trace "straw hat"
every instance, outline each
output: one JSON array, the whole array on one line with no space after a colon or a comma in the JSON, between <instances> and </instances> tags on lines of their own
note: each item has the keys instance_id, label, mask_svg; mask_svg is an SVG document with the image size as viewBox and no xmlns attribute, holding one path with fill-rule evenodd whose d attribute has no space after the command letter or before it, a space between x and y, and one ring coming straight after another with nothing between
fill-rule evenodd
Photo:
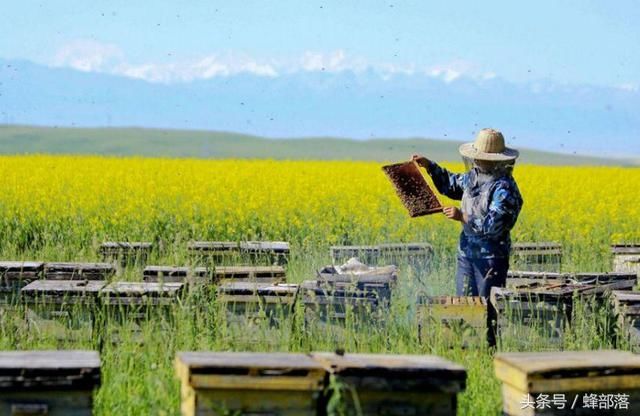
<instances>
[{"instance_id":1,"label":"straw hat","mask_svg":"<svg viewBox=\"0 0 640 416\"><path fill-rule=\"evenodd\" d=\"M493 129L481 129L476 137L475 142L463 144L459 148L459 152L465 157L472 159L491 161L509 161L514 160L519 157L519 152L514 149L506 147L502 133Z\"/></svg>"}]
</instances>

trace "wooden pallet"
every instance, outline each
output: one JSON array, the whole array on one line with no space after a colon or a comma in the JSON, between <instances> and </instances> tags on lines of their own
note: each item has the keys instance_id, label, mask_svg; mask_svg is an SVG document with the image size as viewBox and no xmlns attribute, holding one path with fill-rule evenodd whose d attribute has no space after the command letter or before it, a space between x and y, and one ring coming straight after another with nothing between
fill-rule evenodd
<instances>
[{"instance_id":1,"label":"wooden pallet","mask_svg":"<svg viewBox=\"0 0 640 416\"><path fill-rule=\"evenodd\" d=\"M623 334L635 349L640 349L640 292L620 291L612 291L612 298L613 308L618 320L618 324L621 334Z\"/></svg>"},{"instance_id":2,"label":"wooden pallet","mask_svg":"<svg viewBox=\"0 0 640 416\"><path fill-rule=\"evenodd\" d=\"M135 265L145 265L151 252L153 245L151 242L103 242L100 246L98 251L104 262L117 262L121 267L125 267Z\"/></svg>"},{"instance_id":3,"label":"wooden pallet","mask_svg":"<svg viewBox=\"0 0 640 416\"><path fill-rule=\"evenodd\" d=\"M339 390L333 389L329 386L327 399L331 401L331 395L339 394L343 400L345 414L356 414L354 392L364 415L455 415L457 408L457 395L466 388L466 370L460 366L436 356L422 355L347 354L341 355L330 353L312 353L311 357L323 365L326 371L334 377L343 387Z\"/></svg>"},{"instance_id":4,"label":"wooden pallet","mask_svg":"<svg viewBox=\"0 0 640 416\"><path fill-rule=\"evenodd\" d=\"M324 388L325 372L320 364L305 354L287 353L256 353L180 352L177 356L175 365L176 373L181 382L181 411L184 416L228 414L299 416L314 416L319 414L322 392Z\"/></svg>"},{"instance_id":5,"label":"wooden pallet","mask_svg":"<svg viewBox=\"0 0 640 416\"><path fill-rule=\"evenodd\" d=\"M613 270L616 272L633 272L640 275L640 243L630 243L628 244L615 244L611 246L611 250L613 257Z\"/></svg>"},{"instance_id":6,"label":"wooden pallet","mask_svg":"<svg viewBox=\"0 0 640 416\"><path fill-rule=\"evenodd\" d=\"M532 271L561 272L562 254L562 244L551 242L536 242L534 243L516 243L512 245L512 266L514 270Z\"/></svg>"},{"instance_id":7,"label":"wooden pallet","mask_svg":"<svg viewBox=\"0 0 640 416\"><path fill-rule=\"evenodd\" d=\"M100 358L96 351L0 351L0 415L46 415L53 416L76 415L92 415L93 397L93 390L100 385Z\"/></svg>"},{"instance_id":8,"label":"wooden pallet","mask_svg":"<svg viewBox=\"0 0 640 416\"><path fill-rule=\"evenodd\" d=\"M455 338L456 333L463 336L467 342L471 337L475 341L484 342L484 338L487 328L487 301L482 297L460 296L423 296L418 298L417 310L418 328L418 336L421 341L426 341L428 328L432 322L441 323L444 337Z\"/></svg>"},{"instance_id":9,"label":"wooden pallet","mask_svg":"<svg viewBox=\"0 0 640 416\"><path fill-rule=\"evenodd\" d=\"M503 415L511 416L557 415L568 414L591 415L613 414L618 415L630 414L640 407L640 356L624 351L601 351L586 351L501 353L496 355L494 362L496 376L502 383ZM608 410L604 408L589 409L584 407L584 397L588 394L597 396L611 394L616 395L627 394L628 409ZM541 395L546 395L546 399L553 399L554 395L565 398L564 410L559 410L560 404L547 402L548 406L531 406L524 403L536 401ZM600 406L597 399L596 406Z\"/></svg>"},{"instance_id":10,"label":"wooden pallet","mask_svg":"<svg viewBox=\"0 0 640 416\"><path fill-rule=\"evenodd\" d=\"M109 263L85 263L63 262L44 263L44 278L50 280L107 280L115 274L115 267Z\"/></svg>"},{"instance_id":11,"label":"wooden pallet","mask_svg":"<svg viewBox=\"0 0 640 416\"><path fill-rule=\"evenodd\" d=\"M37 280L24 287L21 291L22 298L27 307L26 315L28 327L33 331L54 337L62 341L92 340L96 317L97 300L98 294L106 285L107 281L53 280Z\"/></svg>"}]
</instances>

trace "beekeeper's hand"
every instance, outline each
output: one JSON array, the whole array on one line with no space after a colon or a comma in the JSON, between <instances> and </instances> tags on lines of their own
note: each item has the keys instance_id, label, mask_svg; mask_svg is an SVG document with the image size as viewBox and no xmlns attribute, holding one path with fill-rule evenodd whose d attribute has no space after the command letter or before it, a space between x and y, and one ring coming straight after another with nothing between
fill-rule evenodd
<instances>
[{"instance_id":1,"label":"beekeeper's hand","mask_svg":"<svg viewBox=\"0 0 640 416\"><path fill-rule=\"evenodd\" d=\"M429 160L425 157L421 155L415 154L413 155L412 156L412 160L420 166L424 168L427 168L429 163Z\"/></svg>"},{"instance_id":2,"label":"beekeeper's hand","mask_svg":"<svg viewBox=\"0 0 640 416\"><path fill-rule=\"evenodd\" d=\"M464 216L460 209L456 208L458 207L449 206L443 208L443 212L446 217L452 220L461 222L465 222Z\"/></svg>"}]
</instances>

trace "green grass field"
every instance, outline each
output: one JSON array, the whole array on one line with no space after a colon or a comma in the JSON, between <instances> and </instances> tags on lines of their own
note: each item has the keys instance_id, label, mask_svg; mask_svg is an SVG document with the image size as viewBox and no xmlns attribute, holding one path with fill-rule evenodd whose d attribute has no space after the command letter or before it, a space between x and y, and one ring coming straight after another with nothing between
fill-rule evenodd
<instances>
[{"instance_id":1,"label":"green grass field","mask_svg":"<svg viewBox=\"0 0 640 416\"><path fill-rule=\"evenodd\" d=\"M444 140L422 139L380 139L364 141L341 138L268 139L254 136L223 132L129 128L66 128L15 126L0 126L0 154L46 153L51 154L88 154L122 156L213 158L219 159L228 158L304 160L404 160L413 153L427 154L434 160L447 161L459 161L458 147L460 142ZM637 165L639 161L590 157L522 149L522 163L552 165Z\"/></svg>"}]
</instances>

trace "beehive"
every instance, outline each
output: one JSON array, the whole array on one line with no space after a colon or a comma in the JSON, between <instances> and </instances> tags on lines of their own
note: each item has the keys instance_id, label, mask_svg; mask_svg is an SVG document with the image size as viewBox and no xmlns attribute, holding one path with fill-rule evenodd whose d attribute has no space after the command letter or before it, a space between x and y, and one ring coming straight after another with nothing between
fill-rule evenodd
<instances>
[{"instance_id":1,"label":"beehive","mask_svg":"<svg viewBox=\"0 0 640 416\"><path fill-rule=\"evenodd\" d=\"M218 286L217 291L218 296L217 300L225 305L228 315L228 319L233 321L235 317L255 319L267 319L272 323L277 323L281 318L289 315L292 311L295 304L298 291L298 285L292 284L266 284L246 282L227 282Z\"/></svg>"},{"instance_id":2,"label":"beehive","mask_svg":"<svg viewBox=\"0 0 640 416\"><path fill-rule=\"evenodd\" d=\"M529 271L509 271L507 277L506 286L510 288L517 287L535 287L539 286L560 284L568 282L570 278L570 275L566 273Z\"/></svg>"},{"instance_id":3,"label":"beehive","mask_svg":"<svg viewBox=\"0 0 640 416\"><path fill-rule=\"evenodd\" d=\"M612 245L611 249L613 256L613 270L616 272L633 272L640 275L640 243L636 243L634 244L620 244Z\"/></svg>"},{"instance_id":4,"label":"beehive","mask_svg":"<svg viewBox=\"0 0 640 416\"><path fill-rule=\"evenodd\" d=\"M265 283L273 284L276 283L282 283L286 281L286 270L281 266L218 266L213 269L212 276L213 280L217 283L242 282Z\"/></svg>"},{"instance_id":5,"label":"beehive","mask_svg":"<svg viewBox=\"0 0 640 416\"><path fill-rule=\"evenodd\" d=\"M243 258L248 258L251 264L284 265L288 263L290 252L290 246L288 242L276 241L249 241L240 243L240 252Z\"/></svg>"},{"instance_id":6,"label":"beehive","mask_svg":"<svg viewBox=\"0 0 640 416\"><path fill-rule=\"evenodd\" d=\"M149 266L146 266L143 271L143 280L146 282L175 282L189 284L205 283L211 281L211 275L212 275L206 267L198 267L192 268L185 266L160 266L153 265Z\"/></svg>"},{"instance_id":7,"label":"beehive","mask_svg":"<svg viewBox=\"0 0 640 416\"><path fill-rule=\"evenodd\" d=\"M618 291L612 291L612 298L613 308L618 320L618 325L621 335L626 338L634 348L640 347L640 292Z\"/></svg>"},{"instance_id":8,"label":"beehive","mask_svg":"<svg viewBox=\"0 0 640 416\"><path fill-rule=\"evenodd\" d=\"M115 269L113 265L109 263L83 263L61 262L56 262L52 263L44 263L44 278L51 280L106 280L115 274Z\"/></svg>"},{"instance_id":9,"label":"beehive","mask_svg":"<svg viewBox=\"0 0 640 416\"><path fill-rule=\"evenodd\" d=\"M425 243L388 243L379 245L379 253L381 261L387 264L402 265L408 265L417 269L425 270L430 267L432 260L434 251L432 245Z\"/></svg>"},{"instance_id":10,"label":"beehive","mask_svg":"<svg viewBox=\"0 0 640 416\"><path fill-rule=\"evenodd\" d=\"M100 385L100 359L97 352L67 350L69 351L8 351L0 352L0 414L17 416L38 415L56 416L79 415L92 415L93 402L92 398L94 389Z\"/></svg>"},{"instance_id":11,"label":"beehive","mask_svg":"<svg viewBox=\"0 0 640 416\"><path fill-rule=\"evenodd\" d=\"M463 335L466 341L470 336L476 340L483 339L487 326L487 301L482 297L460 296L422 296L418 298L417 314L418 322L418 336L423 341L426 337L430 322L439 322L443 327L445 336L450 336L449 331Z\"/></svg>"},{"instance_id":12,"label":"beehive","mask_svg":"<svg viewBox=\"0 0 640 416\"><path fill-rule=\"evenodd\" d=\"M356 245L351 245L347 246L334 246L330 247L330 254L334 264L341 264L352 258L356 258L363 263L369 265L375 265L378 263L380 256L380 250L378 246L370 245L354 246Z\"/></svg>"},{"instance_id":13,"label":"beehive","mask_svg":"<svg viewBox=\"0 0 640 416\"><path fill-rule=\"evenodd\" d=\"M40 278L45 264L38 262L4 261L6 262L0 262L0 304L5 303L12 303L19 293L20 289L28 284L32 281Z\"/></svg>"},{"instance_id":14,"label":"beehive","mask_svg":"<svg viewBox=\"0 0 640 416\"><path fill-rule=\"evenodd\" d=\"M532 243L515 243L512 247L512 270L530 271L560 272L562 260L562 248L561 244L552 242L536 242Z\"/></svg>"},{"instance_id":15,"label":"beehive","mask_svg":"<svg viewBox=\"0 0 640 416\"><path fill-rule=\"evenodd\" d=\"M351 284L326 284L319 280L307 280L300 285L305 314L305 321L309 324L320 321L329 323L342 324L346 322L347 316L351 316L354 323L361 322L370 322L380 319L384 304L384 299L380 299L377 292L359 289Z\"/></svg>"},{"instance_id":16,"label":"beehive","mask_svg":"<svg viewBox=\"0 0 640 416\"><path fill-rule=\"evenodd\" d=\"M166 311L172 304L176 304L184 288L184 283L170 282L161 283L157 282L113 282L104 287L99 294L100 303L106 308L107 313L113 313L118 317L138 319L147 319L152 312L157 311L161 313Z\"/></svg>"},{"instance_id":17,"label":"beehive","mask_svg":"<svg viewBox=\"0 0 640 416\"><path fill-rule=\"evenodd\" d=\"M106 281L54 280L37 280L24 287L21 291L24 301L28 308L27 313L27 319L30 329L65 340L92 339L95 322L95 313L97 306L97 295L106 285Z\"/></svg>"},{"instance_id":18,"label":"beehive","mask_svg":"<svg viewBox=\"0 0 640 416\"><path fill-rule=\"evenodd\" d=\"M151 252L153 246L151 242L103 242L99 248L99 252L104 262L115 263L119 264L122 268L129 266L136 265L141 266L145 265Z\"/></svg>"},{"instance_id":19,"label":"beehive","mask_svg":"<svg viewBox=\"0 0 640 416\"><path fill-rule=\"evenodd\" d=\"M380 305L388 305L391 299L392 291L397 281L397 271L395 266L377 268L367 272L350 274L346 273L340 274L319 273L318 277L316 281L318 287L325 288L331 290L337 290L349 293L373 294L377 298Z\"/></svg>"},{"instance_id":20,"label":"beehive","mask_svg":"<svg viewBox=\"0 0 640 416\"><path fill-rule=\"evenodd\" d=\"M203 352L181 352L177 354L175 367L177 375L181 382L182 416L235 414L250 415L313 416L322 414L320 407L325 371L321 365L305 354L281 353L233 353Z\"/></svg>"},{"instance_id":21,"label":"beehive","mask_svg":"<svg viewBox=\"0 0 640 416\"><path fill-rule=\"evenodd\" d=\"M356 394L363 416L401 415L455 415L457 407L457 394L466 388L466 371L463 367L436 356L420 355L347 354L341 355L330 353L311 353L312 358L322 364L328 373L332 375L339 383L349 387L339 392L342 398L345 414L359 414L354 403L352 392ZM329 385L329 394L339 393Z\"/></svg>"},{"instance_id":22,"label":"beehive","mask_svg":"<svg viewBox=\"0 0 640 416\"><path fill-rule=\"evenodd\" d=\"M187 247L194 264L210 266L215 265L219 265L236 264L240 259L240 245L238 242L220 241L195 241L189 243Z\"/></svg>"},{"instance_id":23,"label":"beehive","mask_svg":"<svg viewBox=\"0 0 640 416\"><path fill-rule=\"evenodd\" d=\"M634 414L635 409L640 408L640 356L628 352L600 350L602 351L568 351L508 353L497 354L494 361L496 376L502 382L503 414L510 416L556 415L621 415ZM624 400L626 406L620 407Z\"/></svg>"},{"instance_id":24,"label":"beehive","mask_svg":"<svg viewBox=\"0 0 640 416\"><path fill-rule=\"evenodd\" d=\"M536 340L554 344L560 342L564 333L564 328L571 318L573 291L554 291L554 284L533 289L510 289L493 287L490 296L490 301L496 310L499 332L500 336L511 341L526 344Z\"/></svg>"}]
</instances>

